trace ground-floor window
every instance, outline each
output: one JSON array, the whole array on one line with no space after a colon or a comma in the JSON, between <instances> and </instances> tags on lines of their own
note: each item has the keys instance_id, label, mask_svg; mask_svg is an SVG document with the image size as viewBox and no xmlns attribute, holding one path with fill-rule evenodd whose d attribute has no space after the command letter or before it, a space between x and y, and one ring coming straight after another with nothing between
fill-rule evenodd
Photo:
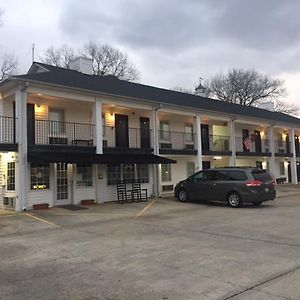
<instances>
[{"instance_id":1,"label":"ground-floor window","mask_svg":"<svg viewBox=\"0 0 300 300\"><path fill-rule=\"evenodd\" d=\"M188 177L194 174L195 172L195 163L193 162L187 162L187 175Z\"/></svg>"},{"instance_id":2,"label":"ground-floor window","mask_svg":"<svg viewBox=\"0 0 300 300\"><path fill-rule=\"evenodd\" d=\"M7 190L12 191L16 190L15 189L15 162L8 162L7 165Z\"/></svg>"},{"instance_id":3,"label":"ground-floor window","mask_svg":"<svg viewBox=\"0 0 300 300\"><path fill-rule=\"evenodd\" d=\"M141 164L137 165L137 177L140 181L142 183L149 183L149 165L147 164Z\"/></svg>"},{"instance_id":4,"label":"ground-floor window","mask_svg":"<svg viewBox=\"0 0 300 300\"><path fill-rule=\"evenodd\" d=\"M107 168L107 184L110 185L114 185L118 183L118 181L122 180L126 183L132 183L133 180L137 177L143 183L148 183L149 181L149 166L146 164L137 165L137 174L135 174L135 165L133 164L124 164L122 165L115 165L117 166L109 165Z\"/></svg>"},{"instance_id":5,"label":"ground-floor window","mask_svg":"<svg viewBox=\"0 0 300 300\"><path fill-rule=\"evenodd\" d=\"M50 182L49 178L50 168L49 163L32 163L31 166L30 170L31 172L31 190L48 189L49 189L50 184L48 183Z\"/></svg>"},{"instance_id":6,"label":"ground-floor window","mask_svg":"<svg viewBox=\"0 0 300 300\"><path fill-rule=\"evenodd\" d=\"M161 167L161 178L162 182L171 181L171 164L162 164Z\"/></svg>"},{"instance_id":7,"label":"ground-floor window","mask_svg":"<svg viewBox=\"0 0 300 300\"><path fill-rule=\"evenodd\" d=\"M280 176L284 176L285 175L285 171L284 162L279 162L279 172Z\"/></svg>"},{"instance_id":8,"label":"ground-floor window","mask_svg":"<svg viewBox=\"0 0 300 300\"><path fill-rule=\"evenodd\" d=\"M92 165L90 164L78 164L76 168L77 170L76 179L77 187L91 187L93 186L93 182Z\"/></svg>"}]
</instances>

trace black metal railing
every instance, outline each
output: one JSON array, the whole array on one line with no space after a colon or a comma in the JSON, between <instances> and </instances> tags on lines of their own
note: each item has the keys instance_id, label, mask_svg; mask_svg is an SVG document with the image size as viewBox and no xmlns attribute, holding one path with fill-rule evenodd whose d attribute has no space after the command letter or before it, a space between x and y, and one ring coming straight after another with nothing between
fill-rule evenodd
<instances>
[{"instance_id":1,"label":"black metal railing","mask_svg":"<svg viewBox=\"0 0 300 300\"><path fill-rule=\"evenodd\" d=\"M210 135L209 139L210 145L209 150L214 151L227 152L230 150L229 147L229 143L230 137L228 136L214 135Z\"/></svg>"},{"instance_id":2,"label":"black metal railing","mask_svg":"<svg viewBox=\"0 0 300 300\"><path fill-rule=\"evenodd\" d=\"M103 148L126 148L145 149L149 149L153 147L152 138L152 130L148 129L134 128L118 128L111 126L103 126Z\"/></svg>"},{"instance_id":3,"label":"black metal railing","mask_svg":"<svg viewBox=\"0 0 300 300\"><path fill-rule=\"evenodd\" d=\"M280 153L287 154L291 153L291 143L290 141L276 140L274 142L275 149L275 153Z\"/></svg>"},{"instance_id":4,"label":"black metal railing","mask_svg":"<svg viewBox=\"0 0 300 300\"><path fill-rule=\"evenodd\" d=\"M95 137L95 126L92 124L79 123L69 122L53 121L49 120L35 120L35 126L34 143L40 145L58 145L81 146L94 146Z\"/></svg>"},{"instance_id":5,"label":"black metal railing","mask_svg":"<svg viewBox=\"0 0 300 300\"><path fill-rule=\"evenodd\" d=\"M15 139L15 118L13 117L0 116L0 143L3 144L13 144L16 142Z\"/></svg>"},{"instance_id":6,"label":"black metal railing","mask_svg":"<svg viewBox=\"0 0 300 300\"><path fill-rule=\"evenodd\" d=\"M192 150L196 149L195 140L195 134L193 133L182 132L172 131L163 131L159 130L158 132L159 140L159 148L162 149L184 150Z\"/></svg>"}]
</instances>

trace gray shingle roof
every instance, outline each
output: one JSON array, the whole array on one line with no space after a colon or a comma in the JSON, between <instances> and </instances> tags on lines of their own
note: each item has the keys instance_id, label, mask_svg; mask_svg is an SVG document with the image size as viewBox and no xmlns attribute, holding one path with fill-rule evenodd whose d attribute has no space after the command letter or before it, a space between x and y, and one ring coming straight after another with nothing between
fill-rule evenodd
<instances>
[{"instance_id":1,"label":"gray shingle roof","mask_svg":"<svg viewBox=\"0 0 300 300\"><path fill-rule=\"evenodd\" d=\"M52 66L46 64L35 62L39 65L48 70L48 72L30 73L23 75L15 76L15 78L31 81L36 81L42 83L46 83L64 86L71 88L77 88L102 93L106 93L120 96L124 96L153 102L159 104L165 104L178 106L195 109L203 109L220 113L237 115L257 118L275 122L291 123L300 126L300 119L286 114L268 111L268 110L234 104L184 93L174 91L136 83L120 80L112 76L100 76L84 74L73 70Z\"/></svg>"}]
</instances>

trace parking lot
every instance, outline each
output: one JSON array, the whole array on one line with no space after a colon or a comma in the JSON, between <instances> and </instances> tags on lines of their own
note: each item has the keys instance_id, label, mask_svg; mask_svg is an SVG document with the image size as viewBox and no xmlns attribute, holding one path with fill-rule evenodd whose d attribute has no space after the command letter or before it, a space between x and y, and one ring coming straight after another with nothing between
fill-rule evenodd
<instances>
[{"instance_id":1,"label":"parking lot","mask_svg":"<svg viewBox=\"0 0 300 300\"><path fill-rule=\"evenodd\" d=\"M0 210L0 299L73 299L77 300L166 299L300 299L300 187L279 186L278 198L259 207L250 206L233 209L223 204L211 203L181 203L171 199L155 199L145 203L116 204L110 203L72 210L68 208L56 208L43 211L33 211L20 213L4 210Z\"/></svg>"}]
</instances>

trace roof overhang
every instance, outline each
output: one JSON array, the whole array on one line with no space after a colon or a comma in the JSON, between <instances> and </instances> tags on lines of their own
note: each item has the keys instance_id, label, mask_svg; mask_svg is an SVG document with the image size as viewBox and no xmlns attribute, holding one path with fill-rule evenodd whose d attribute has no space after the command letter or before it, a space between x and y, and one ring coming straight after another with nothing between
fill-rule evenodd
<instances>
[{"instance_id":1,"label":"roof overhang","mask_svg":"<svg viewBox=\"0 0 300 300\"><path fill-rule=\"evenodd\" d=\"M45 152L28 152L28 161L35 163L78 163L101 164L117 165L122 164L163 164L176 163L176 161L174 160L152 154L131 154L127 153L125 154L107 153L103 154L87 153L65 153L50 151Z\"/></svg>"}]
</instances>

